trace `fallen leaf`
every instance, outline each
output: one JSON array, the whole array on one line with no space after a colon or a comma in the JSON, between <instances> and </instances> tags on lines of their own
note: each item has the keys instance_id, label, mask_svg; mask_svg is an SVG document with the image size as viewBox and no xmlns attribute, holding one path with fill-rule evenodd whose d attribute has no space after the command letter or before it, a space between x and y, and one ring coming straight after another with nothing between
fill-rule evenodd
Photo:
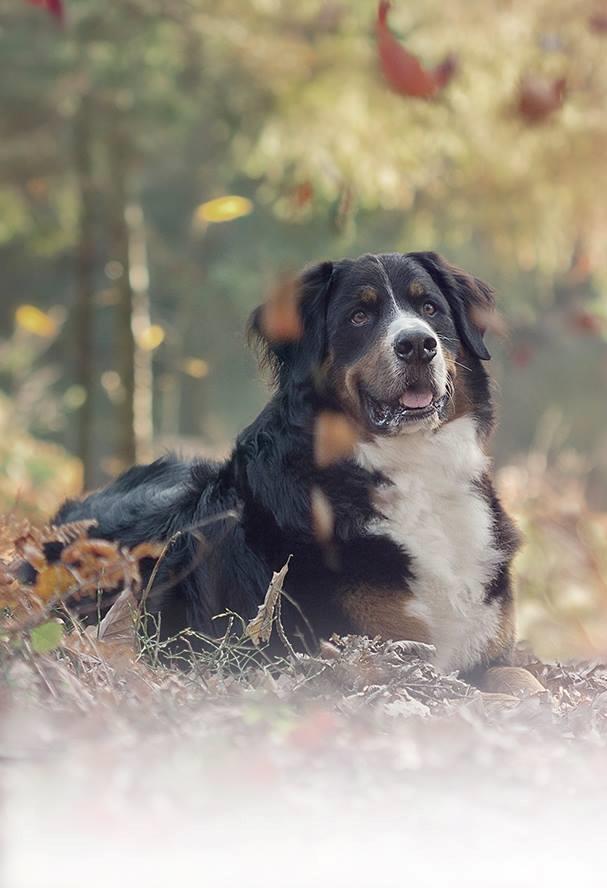
<instances>
[{"instance_id":1,"label":"fallen leaf","mask_svg":"<svg viewBox=\"0 0 607 888\"><path fill-rule=\"evenodd\" d=\"M314 430L314 454L316 464L320 467L326 467L334 463L351 456L353 452L359 436L354 425L345 415L331 411L321 411L316 418Z\"/></svg>"},{"instance_id":2,"label":"fallen leaf","mask_svg":"<svg viewBox=\"0 0 607 888\"><path fill-rule=\"evenodd\" d=\"M33 588L34 594L44 603L67 596L71 592L75 590L77 586L77 582L70 570L63 565L58 563L54 563L46 566L38 573L35 584Z\"/></svg>"},{"instance_id":3,"label":"fallen leaf","mask_svg":"<svg viewBox=\"0 0 607 888\"><path fill-rule=\"evenodd\" d=\"M387 82L393 90L400 94L412 97L428 99L433 97L450 82L457 68L456 56L450 55L434 69L425 69L418 59L397 41L389 29L387 19L391 4L385 0L381 0L378 7L376 26L377 47L382 72Z\"/></svg>"},{"instance_id":4,"label":"fallen leaf","mask_svg":"<svg viewBox=\"0 0 607 888\"><path fill-rule=\"evenodd\" d=\"M52 620L44 623L32 629L30 635L30 639L32 650L38 654L45 654L51 652L60 646L64 633L64 629L63 624L58 621Z\"/></svg>"},{"instance_id":5,"label":"fallen leaf","mask_svg":"<svg viewBox=\"0 0 607 888\"><path fill-rule=\"evenodd\" d=\"M258 608L258 613L247 625L245 629L245 635L252 640L256 646L268 642L271 636L276 608L279 597L282 592L289 565L288 560L279 572L274 572L263 602Z\"/></svg>"}]
</instances>

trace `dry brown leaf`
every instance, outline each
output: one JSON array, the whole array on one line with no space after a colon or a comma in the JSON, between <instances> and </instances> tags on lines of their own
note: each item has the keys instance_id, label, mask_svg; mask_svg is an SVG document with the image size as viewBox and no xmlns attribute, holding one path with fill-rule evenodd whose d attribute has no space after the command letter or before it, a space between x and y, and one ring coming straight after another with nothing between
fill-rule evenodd
<instances>
[{"instance_id":1,"label":"dry brown leaf","mask_svg":"<svg viewBox=\"0 0 607 888\"><path fill-rule=\"evenodd\" d=\"M272 632L272 628L278 600L283 590L283 585L288 571L289 561L278 572L274 572L263 603L259 606L257 615L246 625L245 634L256 646L269 641Z\"/></svg>"},{"instance_id":2,"label":"dry brown leaf","mask_svg":"<svg viewBox=\"0 0 607 888\"><path fill-rule=\"evenodd\" d=\"M140 585L140 576L137 562L127 550L121 550L116 543L105 541L104 539L80 539L63 550L61 560L73 573L81 583L80 594L88 594L93 589L111 589L121 585Z\"/></svg>"},{"instance_id":3,"label":"dry brown leaf","mask_svg":"<svg viewBox=\"0 0 607 888\"><path fill-rule=\"evenodd\" d=\"M355 426L347 417L342 414L331 411L321 411L316 418L314 433L314 455L316 464L320 467L326 467L340 460L351 457L358 439L358 435Z\"/></svg>"}]
</instances>

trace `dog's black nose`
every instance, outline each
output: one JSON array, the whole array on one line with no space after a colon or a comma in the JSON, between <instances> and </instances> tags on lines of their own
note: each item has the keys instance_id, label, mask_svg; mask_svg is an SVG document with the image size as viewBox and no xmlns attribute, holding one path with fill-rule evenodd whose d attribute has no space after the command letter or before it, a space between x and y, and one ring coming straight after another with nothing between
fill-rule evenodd
<instances>
[{"instance_id":1,"label":"dog's black nose","mask_svg":"<svg viewBox=\"0 0 607 888\"><path fill-rule=\"evenodd\" d=\"M420 332L402 331L396 337L394 341L394 349L398 357L407 362L420 362L429 363L436 356L438 343L436 339L424 331Z\"/></svg>"}]
</instances>

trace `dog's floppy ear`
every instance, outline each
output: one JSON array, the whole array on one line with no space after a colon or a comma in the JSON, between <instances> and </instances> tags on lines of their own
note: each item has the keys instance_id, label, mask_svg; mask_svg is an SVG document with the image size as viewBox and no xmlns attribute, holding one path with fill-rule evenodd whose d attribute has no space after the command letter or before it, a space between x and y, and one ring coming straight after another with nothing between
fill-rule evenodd
<instances>
[{"instance_id":1,"label":"dog's floppy ear","mask_svg":"<svg viewBox=\"0 0 607 888\"><path fill-rule=\"evenodd\" d=\"M295 280L284 284L276 295L254 310L249 320L249 338L256 340L260 347L262 364L269 366L278 385L282 386L289 382L301 382L312 374L324 361L326 350L326 323L327 307L335 272L335 264L329 260L305 268Z\"/></svg>"},{"instance_id":2,"label":"dog's floppy ear","mask_svg":"<svg viewBox=\"0 0 607 888\"><path fill-rule=\"evenodd\" d=\"M470 351L480 360L490 360L490 355L483 339L488 320L495 307L494 292L490 286L456 266L450 263L433 251L406 254L417 262L428 272L447 299L451 308L458 333L461 339Z\"/></svg>"}]
</instances>

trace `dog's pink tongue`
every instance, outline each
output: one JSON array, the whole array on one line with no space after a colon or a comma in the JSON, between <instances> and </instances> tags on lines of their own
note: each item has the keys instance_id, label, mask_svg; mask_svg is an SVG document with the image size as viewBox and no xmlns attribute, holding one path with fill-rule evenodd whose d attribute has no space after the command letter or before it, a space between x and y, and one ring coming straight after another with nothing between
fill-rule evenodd
<instances>
[{"instance_id":1,"label":"dog's pink tongue","mask_svg":"<svg viewBox=\"0 0 607 888\"><path fill-rule=\"evenodd\" d=\"M407 392L400 397L400 402L403 407L410 409L419 409L428 407L432 403L433 397L431 392L425 392L419 393L411 392Z\"/></svg>"}]
</instances>

